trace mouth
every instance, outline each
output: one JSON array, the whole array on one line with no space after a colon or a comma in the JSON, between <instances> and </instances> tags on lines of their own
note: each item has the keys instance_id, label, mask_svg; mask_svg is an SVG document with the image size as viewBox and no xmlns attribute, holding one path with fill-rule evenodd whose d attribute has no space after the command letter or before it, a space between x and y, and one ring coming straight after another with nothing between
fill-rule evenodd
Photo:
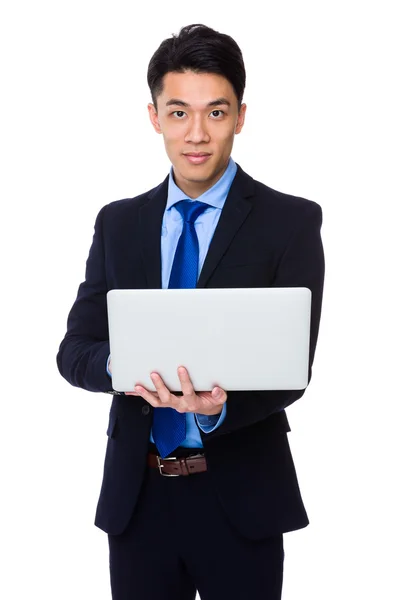
<instances>
[{"instance_id":1,"label":"mouth","mask_svg":"<svg viewBox=\"0 0 413 600\"><path fill-rule=\"evenodd\" d=\"M203 153L187 153L189 154L184 154L184 157L192 164L200 164L204 163L210 158L211 154Z\"/></svg>"}]
</instances>

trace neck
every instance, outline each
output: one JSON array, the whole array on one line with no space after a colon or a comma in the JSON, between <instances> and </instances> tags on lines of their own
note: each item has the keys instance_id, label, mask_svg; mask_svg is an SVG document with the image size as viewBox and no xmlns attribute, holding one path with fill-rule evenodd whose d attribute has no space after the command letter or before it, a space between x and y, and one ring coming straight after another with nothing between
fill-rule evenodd
<instances>
[{"instance_id":1,"label":"neck","mask_svg":"<svg viewBox=\"0 0 413 600\"><path fill-rule=\"evenodd\" d=\"M179 188L183 191L185 195L192 199L196 199L204 193L209 189L214 186L217 181L221 178L227 169L228 162L220 171L214 174L212 178L205 181L194 181L186 179L181 177L176 173L175 168L173 168L173 177L174 181Z\"/></svg>"}]
</instances>

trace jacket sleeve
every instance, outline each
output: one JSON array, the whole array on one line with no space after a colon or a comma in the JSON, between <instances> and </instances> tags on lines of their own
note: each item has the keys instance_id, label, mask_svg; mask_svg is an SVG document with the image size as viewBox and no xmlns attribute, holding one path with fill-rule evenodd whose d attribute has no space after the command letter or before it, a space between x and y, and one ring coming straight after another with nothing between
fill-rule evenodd
<instances>
[{"instance_id":1,"label":"jacket sleeve","mask_svg":"<svg viewBox=\"0 0 413 600\"><path fill-rule=\"evenodd\" d=\"M325 268L324 253L321 237L322 211L321 206L314 202L310 202L309 206L292 235L278 264L272 284L273 287L307 287L312 291L309 357L309 371L308 384L311 380L313 363L318 335L321 312ZM209 433L201 432L201 440L209 439L253 424L268 417L275 412L281 411L303 396L306 388L302 390L272 391L227 391L227 411L225 421L216 429Z\"/></svg>"},{"instance_id":2,"label":"jacket sleeve","mask_svg":"<svg viewBox=\"0 0 413 600\"><path fill-rule=\"evenodd\" d=\"M59 372L71 385L93 392L105 392L115 394L123 394L112 389L111 379L107 372L106 367L109 351L109 341L106 294L108 292L105 273L105 256L103 240L103 221L106 205L99 212L96 218L92 243L86 265L85 280L80 284L76 299L69 313L67 323L67 331L60 345L56 359Z\"/></svg>"}]
</instances>

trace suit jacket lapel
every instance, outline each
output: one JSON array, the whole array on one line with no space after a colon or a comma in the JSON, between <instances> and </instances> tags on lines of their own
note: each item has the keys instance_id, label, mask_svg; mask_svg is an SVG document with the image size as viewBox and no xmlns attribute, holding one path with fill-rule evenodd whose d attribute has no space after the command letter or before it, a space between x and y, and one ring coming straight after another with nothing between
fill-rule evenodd
<instances>
[{"instance_id":1,"label":"suit jacket lapel","mask_svg":"<svg viewBox=\"0 0 413 600\"><path fill-rule=\"evenodd\" d=\"M143 257L143 263L147 281L148 289L156 289L162 287L161 269L161 232L163 215L166 208L169 174L159 186L149 193L147 202L141 208L139 212L139 227L140 231L139 240Z\"/></svg>"},{"instance_id":2,"label":"suit jacket lapel","mask_svg":"<svg viewBox=\"0 0 413 600\"><path fill-rule=\"evenodd\" d=\"M206 287L206 285L234 237L248 215L252 207L252 202L251 198L254 192L254 180L242 170L240 166L236 163L238 168L222 210L221 216L219 220L208 250L196 287L199 288Z\"/></svg>"},{"instance_id":3,"label":"suit jacket lapel","mask_svg":"<svg viewBox=\"0 0 413 600\"><path fill-rule=\"evenodd\" d=\"M197 288L205 287L209 279L213 273L236 233L248 215L252 207L252 197L254 193L254 181L237 163L237 171L227 197L198 280ZM161 230L163 216L167 200L168 182L169 174L163 182L148 195L148 200L139 212L140 236L144 267L149 289L162 288L161 275Z\"/></svg>"}]
</instances>

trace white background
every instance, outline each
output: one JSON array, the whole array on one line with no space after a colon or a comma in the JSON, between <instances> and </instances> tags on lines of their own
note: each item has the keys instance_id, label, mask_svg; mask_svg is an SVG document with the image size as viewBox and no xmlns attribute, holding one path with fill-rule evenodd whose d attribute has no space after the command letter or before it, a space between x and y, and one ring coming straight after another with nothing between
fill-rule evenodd
<instances>
[{"instance_id":1,"label":"white background","mask_svg":"<svg viewBox=\"0 0 413 600\"><path fill-rule=\"evenodd\" d=\"M189 23L203 23L232 36L242 48L247 72L245 128L235 141L232 157L253 177L278 190L312 199L322 205L326 275L323 311L312 381L304 397L287 410L292 429L289 438L311 526L285 535L284 600L412 599L412 526L411 364L412 360L412 228L409 209L412 202L412 41L408 2L356 1L177 3L100 2L89 0L18 2L3 2L0 18L1 82L1 263L2 275L1 350L2 354L1 509L1 596L10 600L29 598L110 600L107 536L93 525L102 472L110 397L71 387L58 373L55 356L66 329L66 319L82 281L97 212L107 202L141 193L163 181L170 167L161 138L150 126L146 106L150 99L145 77L148 63L161 41Z\"/></svg>"}]
</instances>

